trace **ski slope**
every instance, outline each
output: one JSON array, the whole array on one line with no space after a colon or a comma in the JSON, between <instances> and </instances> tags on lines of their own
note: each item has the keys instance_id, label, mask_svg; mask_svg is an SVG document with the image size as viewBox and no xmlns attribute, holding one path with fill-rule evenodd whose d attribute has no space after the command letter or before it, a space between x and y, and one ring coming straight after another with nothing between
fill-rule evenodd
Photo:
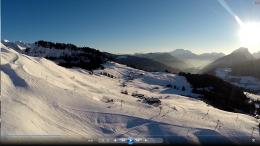
<instances>
[{"instance_id":1,"label":"ski slope","mask_svg":"<svg viewBox=\"0 0 260 146\"><path fill-rule=\"evenodd\" d=\"M252 138L256 139L256 143L260 143L260 137L257 119L247 115L228 112L214 108L195 98L191 98L186 96L196 96L191 93L192 88L184 77L172 74L162 73L149 73L112 62L106 64L104 70L95 70L93 74L87 71L78 68L68 69L57 65L53 62L43 58L31 57L17 52L1 44L1 100L2 104L1 123L1 130L2 140L23 141L53 141L57 142L72 141L84 141L90 138L113 137L162 137L166 138L166 142L175 143L196 143L200 144L211 143L243 143L251 142ZM159 107L154 106L138 101L138 99L130 95L135 92L143 94L146 96L160 98L161 102L161 113ZM184 85L185 91L170 89L165 86L168 84L173 84L180 88ZM106 72L114 76L114 79L100 74L102 72ZM127 95L121 93L122 90L127 90L129 94ZM113 102L105 102L107 99L113 99ZM124 88L121 84L125 84Z\"/></svg>"}]
</instances>

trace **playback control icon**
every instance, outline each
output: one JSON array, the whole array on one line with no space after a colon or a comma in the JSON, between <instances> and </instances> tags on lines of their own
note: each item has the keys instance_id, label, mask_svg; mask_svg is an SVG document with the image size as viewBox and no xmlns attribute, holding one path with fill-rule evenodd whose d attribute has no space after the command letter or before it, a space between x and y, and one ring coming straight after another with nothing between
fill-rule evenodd
<instances>
[{"instance_id":1,"label":"playback control icon","mask_svg":"<svg viewBox=\"0 0 260 146\"><path fill-rule=\"evenodd\" d=\"M129 137L127 141L127 142L129 145L134 144L135 140L133 138Z\"/></svg>"}]
</instances>

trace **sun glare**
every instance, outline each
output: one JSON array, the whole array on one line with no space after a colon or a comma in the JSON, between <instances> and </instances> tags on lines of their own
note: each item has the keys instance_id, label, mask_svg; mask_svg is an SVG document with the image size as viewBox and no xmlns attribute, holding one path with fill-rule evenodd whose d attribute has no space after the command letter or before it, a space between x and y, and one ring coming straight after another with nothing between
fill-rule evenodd
<instances>
[{"instance_id":1,"label":"sun glare","mask_svg":"<svg viewBox=\"0 0 260 146\"><path fill-rule=\"evenodd\" d=\"M241 45L243 45L243 47L256 48L260 48L260 22L249 22L241 24L240 25L240 29L239 34Z\"/></svg>"}]
</instances>

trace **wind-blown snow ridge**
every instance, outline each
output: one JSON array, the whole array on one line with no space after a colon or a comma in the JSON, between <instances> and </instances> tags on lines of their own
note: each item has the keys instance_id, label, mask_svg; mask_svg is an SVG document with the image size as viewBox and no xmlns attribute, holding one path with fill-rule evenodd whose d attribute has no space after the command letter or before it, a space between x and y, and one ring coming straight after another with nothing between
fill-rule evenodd
<instances>
[{"instance_id":1,"label":"wind-blown snow ridge","mask_svg":"<svg viewBox=\"0 0 260 146\"><path fill-rule=\"evenodd\" d=\"M22 139L22 137L12 137L9 135L29 135L30 140L36 135L49 135L50 137L54 135L61 135L54 140L83 140L87 138L105 137L163 137L167 138L168 142L177 143L208 143L212 142L223 143L228 143L232 142L237 143L250 142L251 138L255 138L256 142L260 142L259 130L257 130L257 120L251 116L223 111L212 107L197 99L181 96L191 94L191 88L188 82L184 78L177 75L162 73L150 73L130 68L113 62L106 64L104 70L96 70L92 73L82 69L67 69L58 65L44 58L32 57L19 53L12 49L1 45L1 81L2 118L1 135L5 141L13 138ZM139 102L137 98L130 96L134 92L138 92L150 97L158 97L162 102L162 108L161 113L159 108L145 103ZM170 83L180 87L185 86L186 91L175 91L166 87L165 86ZM127 90L129 95L120 93L123 90ZM104 102L106 99L113 99L112 102ZM100 72L114 75L109 77Z\"/></svg>"}]
</instances>

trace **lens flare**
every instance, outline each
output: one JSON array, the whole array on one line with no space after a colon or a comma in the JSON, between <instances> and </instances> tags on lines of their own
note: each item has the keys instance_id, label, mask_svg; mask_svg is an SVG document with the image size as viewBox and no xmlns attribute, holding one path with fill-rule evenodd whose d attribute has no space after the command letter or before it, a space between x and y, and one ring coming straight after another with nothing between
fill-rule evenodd
<instances>
[{"instance_id":1,"label":"lens flare","mask_svg":"<svg viewBox=\"0 0 260 146\"><path fill-rule=\"evenodd\" d=\"M241 25L243 23L240 18L236 15L225 1L226 0L218 0L218 1L221 5L229 14L233 16L239 25Z\"/></svg>"},{"instance_id":2,"label":"lens flare","mask_svg":"<svg viewBox=\"0 0 260 146\"><path fill-rule=\"evenodd\" d=\"M246 22L248 23L244 23L240 25L240 29L239 34L241 45L243 45L245 47L260 47L260 22Z\"/></svg>"},{"instance_id":3,"label":"lens flare","mask_svg":"<svg viewBox=\"0 0 260 146\"><path fill-rule=\"evenodd\" d=\"M253 51L258 51L260 48L260 22L243 22L232 10L226 2L225 0L218 0L218 1L223 8L231 15L233 16L239 25L240 26L239 35L240 40L241 44L240 45L244 47L250 48ZM254 3L256 4L260 4L260 0L258 0Z\"/></svg>"}]
</instances>

